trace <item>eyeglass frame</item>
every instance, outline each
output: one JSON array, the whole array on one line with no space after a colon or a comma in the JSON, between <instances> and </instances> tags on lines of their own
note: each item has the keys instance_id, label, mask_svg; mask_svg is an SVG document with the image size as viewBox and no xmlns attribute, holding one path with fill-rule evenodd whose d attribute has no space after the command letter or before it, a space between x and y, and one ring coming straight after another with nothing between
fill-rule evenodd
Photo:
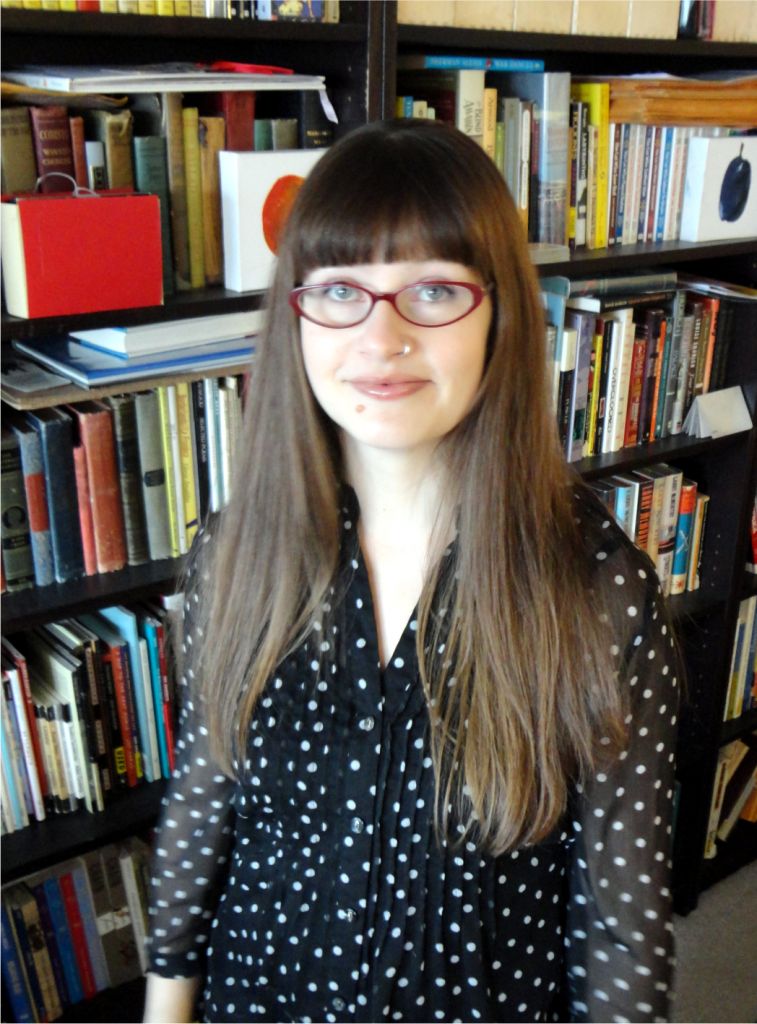
<instances>
[{"instance_id":1,"label":"eyeglass frame","mask_svg":"<svg viewBox=\"0 0 757 1024\"><path fill-rule=\"evenodd\" d=\"M319 326L329 329L341 330L358 326L367 320L378 302L383 300L388 301L398 315L407 322L419 327L435 329L456 323L468 316L480 306L486 296L492 289L492 285L482 286L469 282L455 281L444 279L432 279L418 281L391 292L375 292L365 286L344 282L335 281L299 286L290 291L288 301L295 314ZM424 285L452 285L464 288L473 294L474 300L473 305L459 316L439 324L425 324L410 319L402 313L397 304L397 297L401 292ZM300 308L299 299L302 294L312 290L320 289L341 283L346 284L367 294L372 301L365 315L355 322L339 325L329 324L313 319Z\"/></svg>"}]
</instances>

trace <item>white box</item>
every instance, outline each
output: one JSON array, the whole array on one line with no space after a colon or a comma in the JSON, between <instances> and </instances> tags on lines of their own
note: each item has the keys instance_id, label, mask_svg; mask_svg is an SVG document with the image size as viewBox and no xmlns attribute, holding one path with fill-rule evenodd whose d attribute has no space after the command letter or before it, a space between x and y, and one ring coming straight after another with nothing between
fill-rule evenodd
<instances>
[{"instance_id":1,"label":"white box","mask_svg":"<svg viewBox=\"0 0 757 1024\"><path fill-rule=\"evenodd\" d=\"M681 240L690 241L724 240L757 236L757 136L735 136L714 138L694 137L689 142L680 233Z\"/></svg>"},{"instance_id":2,"label":"white box","mask_svg":"<svg viewBox=\"0 0 757 1024\"><path fill-rule=\"evenodd\" d=\"M276 256L276 242L298 190L308 173L327 149L306 149L251 152L222 151L219 155L224 261L224 285L229 290L239 292L265 289L269 286Z\"/></svg>"}]
</instances>

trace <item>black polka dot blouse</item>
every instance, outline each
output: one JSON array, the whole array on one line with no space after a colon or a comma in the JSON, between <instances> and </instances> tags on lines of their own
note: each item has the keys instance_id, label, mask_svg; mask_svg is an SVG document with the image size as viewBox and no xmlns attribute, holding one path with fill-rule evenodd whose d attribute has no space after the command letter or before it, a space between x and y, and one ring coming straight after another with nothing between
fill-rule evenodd
<instances>
[{"instance_id":1,"label":"black polka dot blouse","mask_svg":"<svg viewBox=\"0 0 757 1024\"><path fill-rule=\"evenodd\" d=\"M201 705L186 678L176 770L166 798L154 848L149 970L164 977L205 977L202 1011L207 1021L666 1021L673 954L669 876L677 690L672 649L654 571L609 518L590 503L581 515L593 520L590 555L627 595L627 630L606 637L630 697L629 742L613 767L574 789L568 812L548 841L493 858L474 845L436 839L427 711L417 668L414 618L410 620L388 666L381 670L368 576L357 541L355 495L347 492L343 517L344 565L350 576L338 625L294 653L278 668L255 712L244 762L233 781L218 771L209 752ZM204 642L192 625L190 606L184 643Z\"/></svg>"}]
</instances>

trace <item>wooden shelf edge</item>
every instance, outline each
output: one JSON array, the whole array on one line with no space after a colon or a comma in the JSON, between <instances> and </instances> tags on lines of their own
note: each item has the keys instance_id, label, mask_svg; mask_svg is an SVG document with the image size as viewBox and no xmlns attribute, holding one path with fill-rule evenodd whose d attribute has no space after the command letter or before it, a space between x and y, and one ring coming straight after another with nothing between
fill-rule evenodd
<instances>
[{"instance_id":1,"label":"wooden shelf edge","mask_svg":"<svg viewBox=\"0 0 757 1024\"><path fill-rule=\"evenodd\" d=\"M397 28L398 47L406 49L415 46L427 48L431 46L448 47L453 46L459 49L482 48L486 52L502 49L532 51L594 53L641 55L654 54L697 57L752 58L757 57L757 44L746 42L726 42L691 39L656 39L640 37L604 36L521 32L515 31L444 26L399 24Z\"/></svg>"},{"instance_id":2,"label":"wooden shelf edge","mask_svg":"<svg viewBox=\"0 0 757 1024\"><path fill-rule=\"evenodd\" d=\"M19 591L7 592L2 596L3 632L8 635L55 618L71 616L100 604L118 604L162 587L174 587L183 567L184 559L180 558L148 562L139 566L130 566L116 572L82 577L66 582L43 587L30 587Z\"/></svg>"},{"instance_id":3,"label":"wooden shelf edge","mask_svg":"<svg viewBox=\"0 0 757 1024\"><path fill-rule=\"evenodd\" d=\"M113 798L104 811L92 814L85 811L49 817L3 837L3 883L16 879L99 846L127 837L137 831L152 827L157 818L167 782L161 779L151 783L146 783Z\"/></svg>"}]
</instances>

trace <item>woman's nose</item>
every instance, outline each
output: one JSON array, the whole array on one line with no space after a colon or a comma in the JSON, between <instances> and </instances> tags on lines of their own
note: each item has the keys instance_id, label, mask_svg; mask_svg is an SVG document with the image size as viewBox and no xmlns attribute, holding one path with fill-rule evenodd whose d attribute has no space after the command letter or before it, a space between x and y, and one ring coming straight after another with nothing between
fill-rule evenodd
<instances>
[{"instance_id":1,"label":"woman's nose","mask_svg":"<svg viewBox=\"0 0 757 1024\"><path fill-rule=\"evenodd\" d=\"M362 351L387 357L403 352L408 335L412 332L412 325L401 316L388 299L379 299L375 303L368 317L357 329L360 333L359 342Z\"/></svg>"}]
</instances>

